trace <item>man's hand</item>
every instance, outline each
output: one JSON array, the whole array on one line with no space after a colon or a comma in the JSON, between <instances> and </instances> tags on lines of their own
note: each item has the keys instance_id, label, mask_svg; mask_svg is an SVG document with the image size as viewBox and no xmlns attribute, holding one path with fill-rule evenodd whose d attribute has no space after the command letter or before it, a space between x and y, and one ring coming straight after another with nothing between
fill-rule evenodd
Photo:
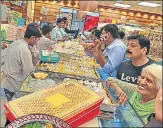
<instances>
[{"instance_id":1,"label":"man's hand","mask_svg":"<svg viewBox=\"0 0 163 128\"><path fill-rule=\"evenodd\" d=\"M54 48L54 46L52 45L50 46L49 46L47 50L51 52Z\"/></svg>"},{"instance_id":2,"label":"man's hand","mask_svg":"<svg viewBox=\"0 0 163 128\"><path fill-rule=\"evenodd\" d=\"M68 36L64 36L62 39L63 41L67 41L68 40Z\"/></svg>"},{"instance_id":3,"label":"man's hand","mask_svg":"<svg viewBox=\"0 0 163 128\"><path fill-rule=\"evenodd\" d=\"M102 67L108 62L106 61L102 51L101 48L102 43L98 40L96 40L95 43L95 47L91 48L90 50L93 54L96 60L101 66Z\"/></svg>"},{"instance_id":4,"label":"man's hand","mask_svg":"<svg viewBox=\"0 0 163 128\"><path fill-rule=\"evenodd\" d=\"M83 42L79 44L83 46L85 50L91 51L92 48L96 46L95 45L94 43L85 43Z\"/></svg>"},{"instance_id":5,"label":"man's hand","mask_svg":"<svg viewBox=\"0 0 163 128\"><path fill-rule=\"evenodd\" d=\"M99 40L95 40L94 45L94 47L90 47L90 50L94 53L100 53L101 51L101 44L102 44Z\"/></svg>"}]
</instances>

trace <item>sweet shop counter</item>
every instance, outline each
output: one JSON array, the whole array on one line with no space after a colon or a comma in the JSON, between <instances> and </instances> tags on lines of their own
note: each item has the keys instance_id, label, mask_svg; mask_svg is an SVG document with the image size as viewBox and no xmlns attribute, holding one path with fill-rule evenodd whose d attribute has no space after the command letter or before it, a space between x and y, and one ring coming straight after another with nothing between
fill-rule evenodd
<instances>
[{"instance_id":1,"label":"sweet shop counter","mask_svg":"<svg viewBox=\"0 0 163 128\"><path fill-rule=\"evenodd\" d=\"M79 83L81 85L85 86L85 87L90 89L101 95L103 95L104 99L103 103L110 104L111 102L108 95L107 95L103 82L99 79L87 78L78 76L68 75L61 73L45 72L46 71L36 70L30 73L22 84L17 94L21 94L17 96L20 96L25 95L31 93L45 89L56 87L59 83L69 81L73 81Z\"/></svg>"},{"instance_id":2,"label":"sweet shop counter","mask_svg":"<svg viewBox=\"0 0 163 128\"><path fill-rule=\"evenodd\" d=\"M24 115L31 114L39 113L46 114L53 114L58 117L64 120L72 126L87 127L114 127L118 126L123 127L141 127L144 125L143 123L129 103L124 107L115 103L114 97L102 81L94 79L86 79L69 75L66 75L61 73L43 72L38 70L31 73L24 82L21 87L20 92L24 92L25 96L12 101L8 102L5 106L8 112L7 116L11 121L15 119ZM61 105L68 105L69 110L64 106ZM76 122L75 119L79 119ZM73 108L69 107L72 106Z\"/></svg>"}]
</instances>

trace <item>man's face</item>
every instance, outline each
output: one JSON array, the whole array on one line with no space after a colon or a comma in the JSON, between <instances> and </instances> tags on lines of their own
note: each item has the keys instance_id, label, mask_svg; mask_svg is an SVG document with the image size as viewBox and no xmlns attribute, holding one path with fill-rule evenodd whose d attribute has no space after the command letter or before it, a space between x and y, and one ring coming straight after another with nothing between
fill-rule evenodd
<instances>
[{"instance_id":1,"label":"man's face","mask_svg":"<svg viewBox=\"0 0 163 128\"><path fill-rule=\"evenodd\" d=\"M64 28L67 28L68 24L68 20L65 20L64 24Z\"/></svg>"},{"instance_id":2,"label":"man's face","mask_svg":"<svg viewBox=\"0 0 163 128\"><path fill-rule=\"evenodd\" d=\"M95 35L92 34L91 37L92 40L94 41L98 39Z\"/></svg>"},{"instance_id":3,"label":"man's face","mask_svg":"<svg viewBox=\"0 0 163 128\"><path fill-rule=\"evenodd\" d=\"M68 25L68 20L65 20L65 24Z\"/></svg>"},{"instance_id":4,"label":"man's face","mask_svg":"<svg viewBox=\"0 0 163 128\"><path fill-rule=\"evenodd\" d=\"M60 28L63 28L64 26L64 22L62 22L58 24L59 29Z\"/></svg>"},{"instance_id":5,"label":"man's face","mask_svg":"<svg viewBox=\"0 0 163 128\"><path fill-rule=\"evenodd\" d=\"M105 43L107 45L111 43L109 41L110 33L103 30L101 36L102 40L103 38L103 43Z\"/></svg>"},{"instance_id":6,"label":"man's face","mask_svg":"<svg viewBox=\"0 0 163 128\"><path fill-rule=\"evenodd\" d=\"M134 59L139 58L143 55L147 55L146 54L147 49L145 48L141 48L141 47L138 40L134 39L130 39L132 40L128 40L127 49L126 53L128 58L130 59Z\"/></svg>"},{"instance_id":7,"label":"man's face","mask_svg":"<svg viewBox=\"0 0 163 128\"><path fill-rule=\"evenodd\" d=\"M30 39L30 45L33 46L37 44L37 43L40 39L40 37L38 37L32 36Z\"/></svg>"}]
</instances>

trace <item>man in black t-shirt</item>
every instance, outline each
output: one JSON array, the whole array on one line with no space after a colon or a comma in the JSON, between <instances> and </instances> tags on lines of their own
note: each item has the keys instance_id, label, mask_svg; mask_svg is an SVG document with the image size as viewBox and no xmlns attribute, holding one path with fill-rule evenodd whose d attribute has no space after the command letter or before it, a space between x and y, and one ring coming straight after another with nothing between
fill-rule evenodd
<instances>
[{"instance_id":1,"label":"man in black t-shirt","mask_svg":"<svg viewBox=\"0 0 163 128\"><path fill-rule=\"evenodd\" d=\"M123 81L134 84L137 84L138 78L141 74L141 70L146 66L151 64L155 62L147 57L147 56L149 52L150 48L150 40L145 37L141 35L133 35L128 37L128 44L126 53L127 57L131 60L128 60L124 62L120 65L119 70L118 68L117 78Z\"/></svg>"}]
</instances>

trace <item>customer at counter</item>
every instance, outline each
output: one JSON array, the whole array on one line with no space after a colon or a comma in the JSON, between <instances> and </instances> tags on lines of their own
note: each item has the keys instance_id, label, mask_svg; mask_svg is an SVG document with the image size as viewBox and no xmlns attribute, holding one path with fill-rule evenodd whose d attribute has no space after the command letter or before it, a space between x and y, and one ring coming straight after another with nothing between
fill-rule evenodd
<instances>
[{"instance_id":1,"label":"customer at counter","mask_svg":"<svg viewBox=\"0 0 163 128\"><path fill-rule=\"evenodd\" d=\"M118 38L122 40L124 39L125 35L126 34L122 31L119 31L119 35Z\"/></svg>"},{"instance_id":2,"label":"customer at counter","mask_svg":"<svg viewBox=\"0 0 163 128\"><path fill-rule=\"evenodd\" d=\"M148 55L148 54L150 50L150 40L145 37L141 35L133 35L128 37L128 44L126 54L129 60L126 61L121 64L118 70L117 74L117 78L123 81L128 82L133 84L137 84L138 78L141 74L141 70L146 66L151 64L155 62L146 56Z\"/></svg>"},{"instance_id":3,"label":"customer at counter","mask_svg":"<svg viewBox=\"0 0 163 128\"><path fill-rule=\"evenodd\" d=\"M16 90L17 91L19 89L20 85L24 80L27 75L33 67L32 60L31 51L30 53L29 46L31 46L36 45L39 40L41 36L41 35L38 29L33 25L29 25L27 28L26 33L25 31L24 39L19 40L14 42L10 44L7 53L6 60L4 64L4 68L3 75L2 79L1 86L5 92L6 95L8 100L10 100L14 94ZM11 97L9 94L13 94ZM6 93L9 92L7 95Z\"/></svg>"},{"instance_id":4,"label":"customer at counter","mask_svg":"<svg viewBox=\"0 0 163 128\"><path fill-rule=\"evenodd\" d=\"M32 57L33 65L36 66L36 65L40 60L40 56L41 50L46 50L55 44L55 41L51 40L51 36L50 34L51 30L49 26L48 25L44 25L41 30L42 36L38 42L37 45L34 46L30 48L31 54L32 52Z\"/></svg>"},{"instance_id":5,"label":"customer at counter","mask_svg":"<svg viewBox=\"0 0 163 128\"><path fill-rule=\"evenodd\" d=\"M20 87L21 83L23 82L27 75L33 68L32 57L31 53L29 49L29 46L33 46L36 45L39 40L41 36L41 34L37 28L33 25L29 25L27 28L27 30L25 32L24 39L19 40L14 42L9 45L7 53L5 62L4 64L3 75L1 83L1 96L3 93L3 96L9 101L13 99L11 98L19 97L19 94L16 94L16 93ZM8 119L6 123L5 127L6 126L10 123Z\"/></svg>"},{"instance_id":6,"label":"customer at counter","mask_svg":"<svg viewBox=\"0 0 163 128\"><path fill-rule=\"evenodd\" d=\"M101 65L103 72L107 73L108 75L112 77L116 77L118 68L121 63L125 60L126 47L124 43L119 39L118 38L118 27L114 24L107 24L107 25L103 27L101 38L102 36L103 40L101 43L99 40L96 42L96 46L92 48L91 49L92 52L94 57L95 57L96 61ZM103 52L102 51L101 49L102 43L106 44L106 46Z\"/></svg>"},{"instance_id":7,"label":"customer at counter","mask_svg":"<svg viewBox=\"0 0 163 128\"><path fill-rule=\"evenodd\" d=\"M42 34L42 36L38 42L37 45L37 47L39 51L48 49L49 47L55 44L56 43L52 40L51 39L51 35L50 34L51 30L49 26L48 25L44 25L41 30Z\"/></svg>"},{"instance_id":8,"label":"customer at counter","mask_svg":"<svg viewBox=\"0 0 163 128\"><path fill-rule=\"evenodd\" d=\"M68 40L68 39L67 35L63 29L64 25L64 20L62 18L58 18L56 22L57 26L56 24L56 27L54 27L51 33L51 39L55 41L64 41Z\"/></svg>"},{"instance_id":9,"label":"customer at counter","mask_svg":"<svg viewBox=\"0 0 163 128\"><path fill-rule=\"evenodd\" d=\"M138 80L138 86L136 86L133 84L127 83L114 78L109 78L109 80L107 82L107 86L112 89L115 89L117 93L118 97L119 104L120 104L124 105L127 101L127 99L139 116L145 123L147 123L147 119L149 115L151 115L154 111L154 101L158 92L159 88L162 87L162 66L154 64L153 64L144 68Z\"/></svg>"}]
</instances>

